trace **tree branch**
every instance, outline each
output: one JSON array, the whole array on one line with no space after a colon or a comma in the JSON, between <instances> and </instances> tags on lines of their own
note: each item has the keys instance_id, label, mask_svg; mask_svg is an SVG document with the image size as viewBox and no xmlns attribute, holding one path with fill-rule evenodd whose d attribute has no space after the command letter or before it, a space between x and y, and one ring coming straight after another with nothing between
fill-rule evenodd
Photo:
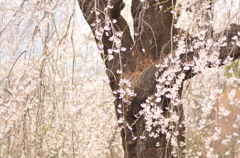
<instances>
[{"instance_id":1,"label":"tree branch","mask_svg":"<svg viewBox=\"0 0 240 158\"><path fill-rule=\"evenodd\" d=\"M150 58L154 61L160 60L164 57L171 52L171 36L175 31L172 26L173 22L173 15L170 11L174 8L176 1L174 0L161 0L157 2L151 0L147 0L141 3L139 0L133 0L132 3L132 10L131 10L134 21L135 43L135 47L138 47L137 56L141 53L147 53L149 58Z\"/></svg>"},{"instance_id":2,"label":"tree branch","mask_svg":"<svg viewBox=\"0 0 240 158\"><path fill-rule=\"evenodd\" d=\"M97 2L90 0L79 0L79 4L84 16L92 31L99 49L103 52L101 55L105 63L107 69L106 72L110 80L110 85L113 91L118 89L118 82L121 76L120 72L127 74L135 71L136 66L136 62L135 58L133 58L132 54L132 50L133 42L128 25L124 18L119 14L122 9L124 4L122 0L102 1Z\"/></svg>"},{"instance_id":3,"label":"tree branch","mask_svg":"<svg viewBox=\"0 0 240 158\"><path fill-rule=\"evenodd\" d=\"M221 46L223 47L219 48L219 57L218 55L219 62L217 63L210 63L206 66L210 68L212 67L221 66L233 61L239 59L240 55L240 47L236 45L236 41L233 40L232 37L238 35L238 33L240 29L240 25L232 24L229 29L227 29L221 33L220 33L214 36L216 37L220 37L221 35L222 34L226 36L226 41L225 39L226 45L227 46ZM185 70L184 72L186 75L185 81L186 80L192 78L194 75L195 77L196 72L194 72L192 68L197 64L195 63L199 57L199 53L198 50L195 50L191 52L186 54L180 54L181 66L183 70L185 65L190 63L191 67L190 65L189 70ZM229 58L229 61L227 61L227 58ZM193 40L192 38L191 42Z\"/></svg>"}]
</instances>

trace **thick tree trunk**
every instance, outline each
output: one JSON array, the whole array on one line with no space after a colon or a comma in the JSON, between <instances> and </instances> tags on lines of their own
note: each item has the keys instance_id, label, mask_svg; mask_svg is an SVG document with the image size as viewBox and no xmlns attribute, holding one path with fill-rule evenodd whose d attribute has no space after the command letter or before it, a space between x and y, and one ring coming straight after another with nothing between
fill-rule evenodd
<instances>
[{"instance_id":1,"label":"thick tree trunk","mask_svg":"<svg viewBox=\"0 0 240 158\"><path fill-rule=\"evenodd\" d=\"M168 125L164 128L161 126L160 119L153 120L152 130L146 129L148 119L147 115L144 111L143 105L151 98L156 99L157 87L162 86L166 88L172 88L179 77L182 73L185 76L180 80L181 82L177 87L176 94L181 99L182 84L183 80L190 78L194 75L191 67L184 70L183 67L190 62L194 65L194 58L198 58L197 50L187 54L183 54L176 60L180 62L174 64L168 63L168 66L161 69L157 68L155 64L161 64L165 62L165 59L170 59L174 57L174 51L175 47L172 41L172 35L176 32L172 25L173 18L170 12L175 7L175 0L160 0L159 2L148 0L141 2L138 0L132 0L132 14L134 21L134 26L135 36L133 41L127 23L120 13L124 5L122 0L79 0L79 4L84 16L91 28L96 41L107 69L106 72L110 80L110 86L116 98L115 103L114 101L119 127L122 128L121 135L125 158L169 158L176 154L179 157L184 157L183 153L184 145L184 124L183 126L184 116L182 104L174 107L170 98L166 93L159 98L161 101L150 107L153 108L158 108L163 111L162 114L166 120L170 120ZM221 49L219 58L222 61L218 65L222 65L225 58L229 56L236 60L239 57L240 51L239 47L230 46L231 48L226 47ZM176 74L171 84L162 84L155 79L162 76L167 78L164 73L174 66L181 69ZM232 34L237 34L238 26L232 26L227 36L230 44ZM180 117L176 120L171 122L171 115L174 113ZM156 136L152 136L151 131L158 131ZM230 48L232 53L227 53ZM171 138L177 138L174 142ZM134 90L135 97L131 90ZM153 122L157 122L155 126Z\"/></svg>"}]
</instances>

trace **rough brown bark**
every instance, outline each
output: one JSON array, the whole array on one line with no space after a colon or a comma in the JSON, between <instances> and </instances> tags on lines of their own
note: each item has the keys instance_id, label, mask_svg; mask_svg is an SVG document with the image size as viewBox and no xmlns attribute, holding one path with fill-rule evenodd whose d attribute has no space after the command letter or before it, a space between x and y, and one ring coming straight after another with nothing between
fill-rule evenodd
<instances>
[{"instance_id":1,"label":"rough brown bark","mask_svg":"<svg viewBox=\"0 0 240 158\"><path fill-rule=\"evenodd\" d=\"M99 49L103 51L102 56L107 69L106 72L110 80L110 86L116 97L115 104L117 119L124 118L124 122L118 125L123 128L121 132L122 142L124 150L124 156L127 158L156 158L171 157L172 145L166 141L166 134L160 134L158 138L151 138L145 128L145 120L143 116L136 118L136 115L142 110L141 103L144 103L149 96L153 95L156 88L156 71L160 76L167 68L160 71L155 65L162 63L164 58L168 58L168 54L174 54L174 47L171 37L177 32L172 26L173 17L170 12L175 4L175 0L161 0L158 2L147 0L144 3L139 0L132 0L132 14L134 21L134 27L135 35L133 40L131 36L126 20L121 16L121 11L123 4L123 0L79 0L79 4L85 18L91 28ZM131 87L137 95L136 97L121 98L118 93L114 93L119 89L119 82L121 78L128 79L131 83ZM240 47L230 46L221 48L219 59L221 59L220 65L224 64L223 61L230 55L234 60L238 58L240 54ZM184 119L183 109L181 105L174 109L180 117L178 125L175 125L175 130L179 130L178 142L184 142L184 126L181 126ZM184 63L193 62L194 66L194 58L198 57L197 49L193 52L186 54L180 56L180 67L184 67ZM164 112L166 118L169 114L166 108L170 106L170 99L162 95L161 101L158 105ZM230 43L232 35L236 34L239 27L234 24L228 32L228 42ZM107 58L109 54L108 50L120 50L123 46L127 51L117 51L112 53L114 58L110 62ZM195 75L191 69L182 71L185 75L185 80ZM119 46L114 40L109 40L111 36L115 35L120 32L123 32L122 36L114 36L121 42ZM182 151L184 147L178 147L178 156L183 157ZM181 98L182 87L178 93ZM156 146L156 142L160 142L160 146ZM122 74L117 73L117 70L121 70ZM159 8L160 4L163 6L161 10ZM139 138L145 136L144 140ZM130 126L133 130L128 130ZM114 18L117 22L113 23ZM101 29L110 27L110 29ZM120 114L118 110L123 111ZM133 139L136 135L137 139Z\"/></svg>"}]
</instances>

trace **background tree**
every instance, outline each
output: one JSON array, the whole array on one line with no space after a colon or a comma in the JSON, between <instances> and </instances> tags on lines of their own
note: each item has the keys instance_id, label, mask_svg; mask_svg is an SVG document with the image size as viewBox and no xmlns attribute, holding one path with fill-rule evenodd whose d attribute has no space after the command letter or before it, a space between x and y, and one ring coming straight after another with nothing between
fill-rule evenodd
<instances>
[{"instance_id":1,"label":"background tree","mask_svg":"<svg viewBox=\"0 0 240 158\"><path fill-rule=\"evenodd\" d=\"M240 53L238 45L238 25L233 25L221 31L214 30L212 26L212 8L215 2L204 0L193 2L189 1L185 1L185 7L192 15L192 21L195 26L187 30L176 29L174 19L178 18L177 10L181 5L177 5L175 0L162 0L158 1L148 0L132 0L132 6L131 10L133 19L134 33L134 39L130 34L128 25L121 14L123 4L123 0L97 1L79 0L79 4L84 16L91 28L102 57L107 68L106 73L110 80L110 86L116 99L114 103L119 125L122 129L121 134L125 157L183 157L184 142L184 116L181 98L183 81L191 78L207 68L215 68L237 59Z\"/></svg>"},{"instance_id":2,"label":"background tree","mask_svg":"<svg viewBox=\"0 0 240 158\"><path fill-rule=\"evenodd\" d=\"M46 0L27 0L10 1L0 0L0 76L0 158L17 157L31 158L36 157L46 158L53 157L100 157L104 158L109 157L120 157L122 150L118 142L119 136L114 108L111 103L112 99L109 86L107 84L107 77L103 75L103 64L100 57L97 52L95 44L92 37L90 29L83 21L77 1L73 0L58 0L54 1Z\"/></svg>"}]
</instances>

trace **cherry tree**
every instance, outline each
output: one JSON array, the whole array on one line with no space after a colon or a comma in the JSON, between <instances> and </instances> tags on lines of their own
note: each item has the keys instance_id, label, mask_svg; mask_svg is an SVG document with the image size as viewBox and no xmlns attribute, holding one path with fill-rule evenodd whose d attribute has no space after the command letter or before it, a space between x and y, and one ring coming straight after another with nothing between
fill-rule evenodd
<instances>
[{"instance_id":1,"label":"cherry tree","mask_svg":"<svg viewBox=\"0 0 240 158\"><path fill-rule=\"evenodd\" d=\"M128 25L121 13L125 3L121 0L96 1L88 0L79 0L79 6L85 18L91 29L103 60L106 66L106 73L109 79L109 83L115 98L114 104L119 126L121 130L122 143L124 150L124 157L138 158L153 157L183 157L187 153L185 149L185 128L184 109L182 103L182 98L183 82L192 78L198 74L204 73L206 69L216 69L223 65L229 64L240 56L239 41L239 25L233 24L233 19L237 19L238 11L233 15L228 14L226 21L222 28L218 28L214 27L214 18L217 19L217 15L213 13L218 9L217 5L217 1L203 0L192 1L188 0L179 1L178 3L174 0L132 0L131 13L132 13L134 33L131 33ZM222 115L227 115L228 112L222 109ZM186 18L180 21L181 16ZM182 24L187 28L179 27ZM211 153L205 155L212 157ZM186 19L187 25L183 24ZM213 95L212 100L216 100ZM233 2L228 1L228 4Z\"/></svg>"},{"instance_id":2,"label":"cherry tree","mask_svg":"<svg viewBox=\"0 0 240 158\"><path fill-rule=\"evenodd\" d=\"M0 15L1 20L0 29L0 157L110 157L114 158L123 157L153 158L158 157L240 157L240 152L240 119L239 110L240 106L239 79L239 42L239 0L134 0L130 1L114 0L26 0L10 1L0 0ZM125 12L124 4L131 4L131 15L123 16ZM80 16L81 10L84 17Z\"/></svg>"}]
</instances>

